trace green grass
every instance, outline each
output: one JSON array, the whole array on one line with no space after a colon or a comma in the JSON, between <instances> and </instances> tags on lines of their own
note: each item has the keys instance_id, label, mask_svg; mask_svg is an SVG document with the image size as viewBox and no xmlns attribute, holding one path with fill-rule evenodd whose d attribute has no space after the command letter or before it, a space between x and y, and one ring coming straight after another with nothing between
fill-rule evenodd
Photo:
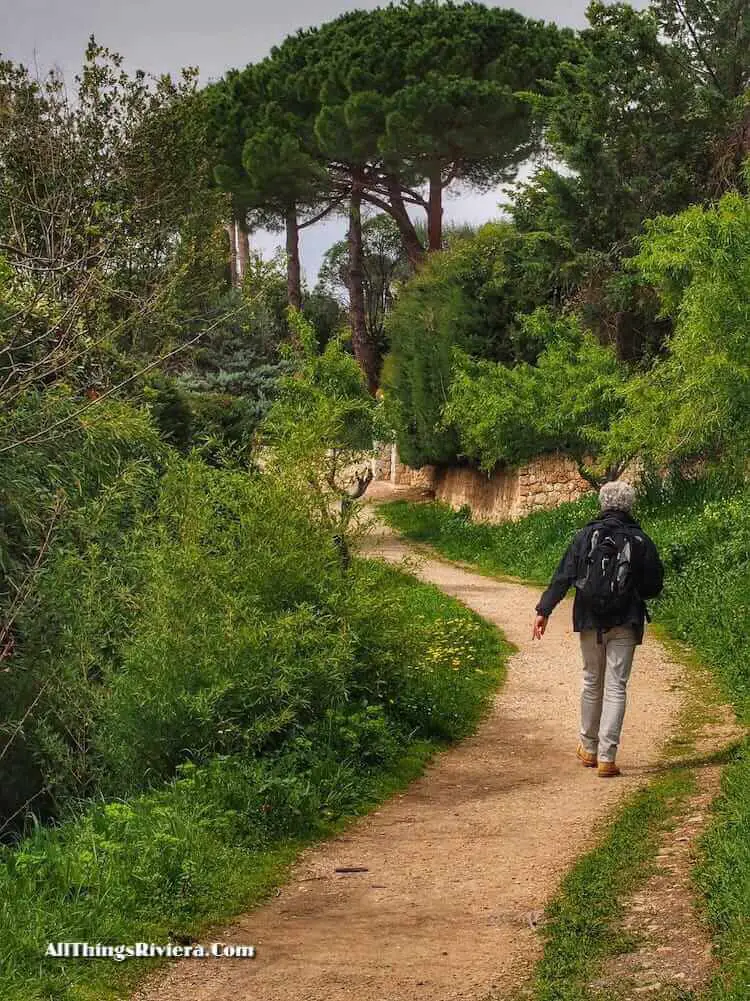
<instances>
[{"instance_id":1,"label":"green grass","mask_svg":"<svg viewBox=\"0 0 750 1001\"><path fill-rule=\"evenodd\" d=\"M472 521L468 510L455 511L443 503L413 503L401 501L379 505L379 514L393 527L414 541L428 544L450 559L468 562L489 574L514 576L545 586L563 550L577 529L595 514L596 504L589 496L573 504L562 505L551 511L537 512L517 522L494 524Z\"/></svg>"},{"instance_id":2,"label":"green grass","mask_svg":"<svg viewBox=\"0 0 750 1001\"><path fill-rule=\"evenodd\" d=\"M746 1001L750 996L750 745L747 741L724 771L721 796L714 806L712 822L701 844L701 859L696 873L697 881L705 896L707 911L716 939L721 968L712 985L711 1001Z\"/></svg>"},{"instance_id":3,"label":"green grass","mask_svg":"<svg viewBox=\"0 0 750 1001\"><path fill-rule=\"evenodd\" d=\"M434 752L475 729L502 677L510 648L492 626L434 588L386 566L360 561L355 571L371 577L400 608L400 623L411 623L410 649L415 657L402 681L403 711L414 725L408 736L396 741L377 706L349 707L346 727L333 719L300 734L273 757L216 756L203 763L183 763L172 781L128 799L90 804L58 827L39 827L17 845L0 852L0 919L3 959L0 969L0 996L5 1001L105 1001L126 996L136 981L158 961L123 962L49 959L43 956L48 941L166 942L170 931L204 941L210 927L256 905L279 883L301 847L340 829L416 777ZM326 725L330 727L330 745L325 744Z\"/></svg>"},{"instance_id":4,"label":"green grass","mask_svg":"<svg viewBox=\"0 0 750 1001\"><path fill-rule=\"evenodd\" d=\"M666 828L694 787L694 779L690 771L681 769L661 776L645 788L637 792L619 812L599 845L580 860L567 875L547 914L548 921L544 927L544 954L537 968L534 990L535 1001L586 1001L590 996L587 986L604 957L627 951L629 942L616 930L621 898L646 876L658 850L660 832Z\"/></svg>"},{"instance_id":5,"label":"green grass","mask_svg":"<svg viewBox=\"0 0 750 1001\"><path fill-rule=\"evenodd\" d=\"M652 487L641 500L637 514L641 523L656 542L666 566L664 595L652 606L655 622L672 639L691 648L699 662L711 671L722 697L733 704L741 722L750 723L750 645L747 638L750 615L750 488L732 486L715 478L697 482L678 482L670 489ZM696 875L714 935L721 968L711 987L710 1001L746 1001L750 996L750 745L746 740L724 769L721 795L714 805L711 823L702 843ZM498 525L474 524L466 511L455 512L443 504L392 503L379 508L384 519L414 541L428 544L449 558L469 562L488 574L513 575L544 587L572 534L596 512L596 499L592 496L550 511L538 512L517 522ZM602 939L596 929L581 935L578 947L567 929L575 927L576 898L582 901L575 872L564 887L560 913L553 923L538 989L542 998L578 999L585 965L599 953ZM641 803L626 807L625 820L616 820L613 832L627 827L638 845L649 828L649 804L662 796L658 784ZM609 916L622 887L613 882L600 905ZM592 878L602 857L598 850L581 863L585 879ZM636 849L630 864L633 877L644 869ZM560 984L568 993L553 993L556 975Z\"/></svg>"}]
</instances>

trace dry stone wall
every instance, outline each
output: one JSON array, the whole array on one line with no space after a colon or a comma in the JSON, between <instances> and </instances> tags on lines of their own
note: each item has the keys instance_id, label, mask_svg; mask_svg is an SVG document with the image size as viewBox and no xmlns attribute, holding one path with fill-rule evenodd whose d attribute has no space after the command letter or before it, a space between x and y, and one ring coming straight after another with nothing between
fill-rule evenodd
<instances>
[{"instance_id":1,"label":"dry stone wall","mask_svg":"<svg viewBox=\"0 0 750 1001\"><path fill-rule=\"evenodd\" d=\"M593 489L589 483L581 477L575 461L568 456L560 453L553 453L540 456L515 471L519 486L518 502L521 516L534 510L552 508L563 502L574 501Z\"/></svg>"},{"instance_id":2,"label":"dry stone wall","mask_svg":"<svg viewBox=\"0 0 750 1001\"><path fill-rule=\"evenodd\" d=\"M404 485L422 489L455 509L468 505L474 518L479 521L498 522L519 518L536 510L553 508L562 502L575 500L593 488L579 475L575 462L568 456L561 453L552 453L539 456L523 466L499 470L489 476L472 467L435 468L429 465L415 470L400 462L395 446L387 446L387 456L383 449L374 462L375 478L388 480L395 485Z\"/></svg>"}]
</instances>

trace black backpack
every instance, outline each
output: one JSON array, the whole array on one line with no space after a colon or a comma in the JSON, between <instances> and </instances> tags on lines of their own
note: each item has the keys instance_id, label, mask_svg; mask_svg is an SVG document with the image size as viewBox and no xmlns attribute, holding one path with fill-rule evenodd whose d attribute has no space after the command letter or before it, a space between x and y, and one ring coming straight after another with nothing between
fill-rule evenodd
<instances>
[{"instance_id":1,"label":"black backpack","mask_svg":"<svg viewBox=\"0 0 750 1001\"><path fill-rule=\"evenodd\" d=\"M637 594L635 586L632 562L634 545L633 535L627 526L599 521L593 525L583 566L579 568L579 576L575 583L576 587L589 604L596 618L604 625L614 625L621 624Z\"/></svg>"}]
</instances>

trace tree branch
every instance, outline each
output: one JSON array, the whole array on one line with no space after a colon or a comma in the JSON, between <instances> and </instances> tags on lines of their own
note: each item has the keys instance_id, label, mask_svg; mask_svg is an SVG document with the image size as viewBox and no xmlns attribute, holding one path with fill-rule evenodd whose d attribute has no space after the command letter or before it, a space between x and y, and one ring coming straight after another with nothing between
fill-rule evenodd
<instances>
[{"instance_id":1,"label":"tree branch","mask_svg":"<svg viewBox=\"0 0 750 1001\"><path fill-rule=\"evenodd\" d=\"M220 324L225 322L240 312L243 306L239 307L221 316L211 325L203 330L199 334L151 362L89 403L57 421L48 427L16 442L11 443L0 448L0 454L10 451L20 446L41 440L53 431L86 413L123 388L164 362L194 345L208 333Z\"/></svg>"},{"instance_id":2,"label":"tree branch","mask_svg":"<svg viewBox=\"0 0 750 1001\"><path fill-rule=\"evenodd\" d=\"M706 70L707 70L717 89L721 92L721 85L713 69L706 58L703 48L691 22L682 4L681 0L675 0L675 4L684 24L692 39L698 54Z\"/></svg>"},{"instance_id":3,"label":"tree branch","mask_svg":"<svg viewBox=\"0 0 750 1001\"><path fill-rule=\"evenodd\" d=\"M337 207L342 204L343 198L338 198L330 203L326 208L311 218L302 222L298 223L298 229L300 230L308 227L318 222L326 216Z\"/></svg>"}]
</instances>

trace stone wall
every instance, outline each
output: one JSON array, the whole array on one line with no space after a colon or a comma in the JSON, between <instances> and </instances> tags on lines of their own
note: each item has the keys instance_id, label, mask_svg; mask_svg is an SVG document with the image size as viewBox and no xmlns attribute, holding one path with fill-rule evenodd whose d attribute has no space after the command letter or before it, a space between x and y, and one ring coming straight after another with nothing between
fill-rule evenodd
<instances>
[{"instance_id":1,"label":"stone wall","mask_svg":"<svg viewBox=\"0 0 750 1001\"><path fill-rule=\"evenodd\" d=\"M428 492L435 492L438 478L438 471L436 467L427 465L417 469L408 466L400 461L396 447L392 446L391 482L395 485L403 485L423 489Z\"/></svg>"},{"instance_id":2,"label":"stone wall","mask_svg":"<svg viewBox=\"0 0 750 1001\"><path fill-rule=\"evenodd\" d=\"M391 481L392 475L392 465L397 452L396 447L388 443L377 443L376 441L371 462L374 481Z\"/></svg>"},{"instance_id":3,"label":"stone wall","mask_svg":"<svg viewBox=\"0 0 750 1001\"><path fill-rule=\"evenodd\" d=\"M535 510L553 508L564 502L576 500L594 488L579 474L576 462L567 455L560 453L550 453L538 457L516 471L519 486L518 501L518 513L512 516L518 517Z\"/></svg>"},{"instance_id":4,"label":"stone wall","mask_svg":"<svg viewBox=\"0 0 750 1001\"><path fill-rule=\"evenodd\" d=\"M535 510L553 508L563 502L577 499L592 488L579 474L575 462L569 457L560 453L552 453L539 456L521 467L498 470L489 476L472 467L453 467L444 469L428 466L415 470L400 462L394 446L387 446L387 454L390 461L386 461L386 449L380 451L374 463L375 478L388 480L395 485L403 485L422 489L455 509L468 505L475 520L497 522L519 518Z\"/></svg>"}]
</instances>

